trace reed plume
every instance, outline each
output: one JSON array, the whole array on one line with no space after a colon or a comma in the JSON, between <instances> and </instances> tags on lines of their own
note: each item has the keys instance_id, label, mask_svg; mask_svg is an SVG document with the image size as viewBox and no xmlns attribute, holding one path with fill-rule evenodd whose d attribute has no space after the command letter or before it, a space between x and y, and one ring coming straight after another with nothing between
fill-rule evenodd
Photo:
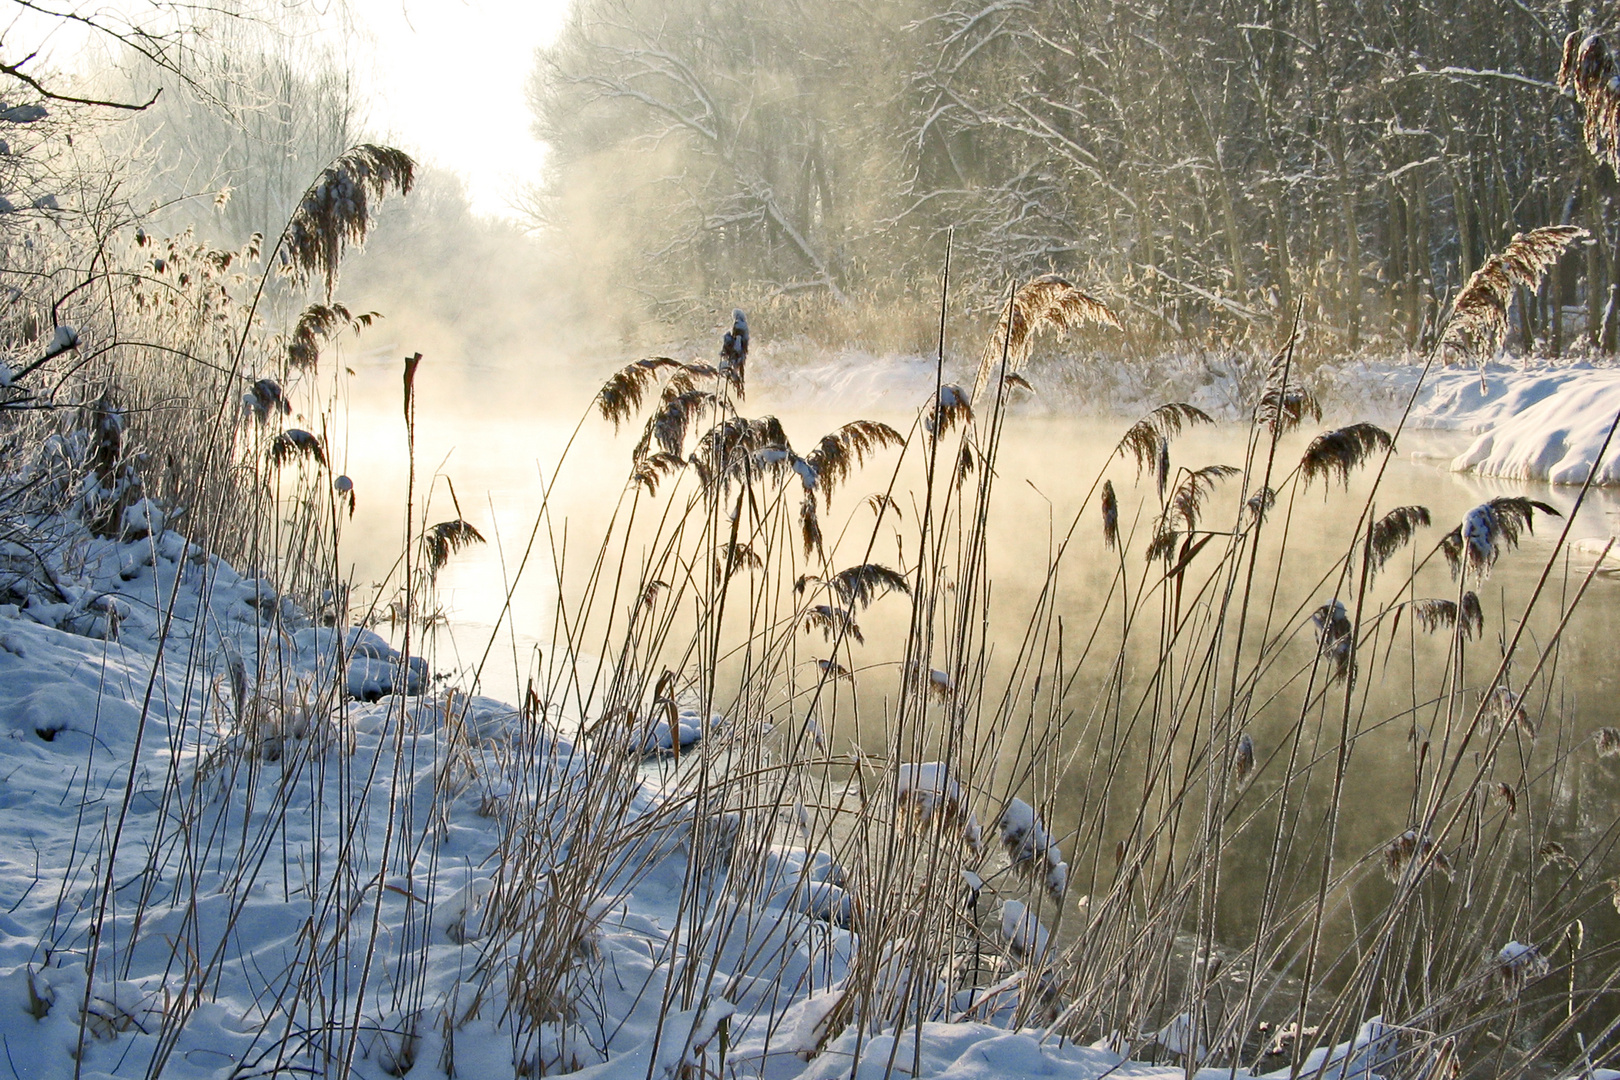
<instances>
[{"instance_id":1,"label":"reed plume","mask_svg":"<svg viewBox=\"0 0 1620 1080\"><path fill-rule=\"evenodd\" d=\"M1021 799L1013 798L997 823L1001 841L1013 872L1029 886L1045 890L1054 903L1061 903L1068 884L1068 866L1039 813L1028 803Z\"/></svg>"},{"instance_id":2,"label":"reed plume","mask_svg":"<svg viewBox=\"0 0 1620 1080\"><path fill-rule=\"evenodd\" d=\"M338 505L346 505L349 517L352 518L356 509L356 496L352 479L346 475L340 475L333 480L333 486Z\"/></svg>"},{"instance_id":3,"label":"reed plume","mask_svg":"<svg viewBox=\"0 0 1620 1080\"><path fill-rule=\"evenodd\" d=\"M897 811L917 826L936 818L946 832L958 834L965 845L974 854L981 853L983 846L982 834L977 820L968 803L965 791L944 763L901 764L898 769L895 790Z\"/></svg>"},{"instance_id":4,"label":"reed plume","mask_svg":"<svg viewBox=\"0 0 1620 1080\"><path fill-rule=\"evenodd\" d=\"M635 361L614 373L600 389L595 401L604 419L613 422L616 430L639 410L648 389L657 382L660 370L683 367L680 361L660 356Z\"/></svg>"},{"instance_id":5,"label":"reed plume","mask_svg":"<svg viewBox=\"0 0 1620 1080\"><path fill-rule=\"evenodd\" d=\"M1190 530L1197 528L1204 502L1211 493L1217 481L1237 475L1241 471L1234 467L1222 465L1210 465L1188 473L1178 484L1168 503L1165 517L1179 519Z\"/></svg>"},{"instance_id":6,"label":"reed plume","mask_svg":"<svg viewBox=\"0 0 1620 1080\"><path fill-rule=\"evenodd\" d=\"M308 458L324 468L327 464L326 454L319 438L306 430L294 428L278 434L271 444L269 450L269 460L273 466L279 467L300 458Z\"/></svg>"},{"instance_id":7,"label":"reed plume","mask_svg":"<svg viewBox=\"0 0 1620 1080\"><path fill-rule=\"evenodd\" d=\"M1154 534L1145 555L1150 562L1160 558L1169 558L1180 538L1193 532L1197 528L1204 501L1212 492L1216 481L1238 474L1239 470L1225 465L1211 465L1187 473L1180 481L1166 504L1164 512L1156 519Z\"/></svg>"},{"instance_id":8,"label":"reed plume","mask_svg":"<svg viewBox=\"0 0 1620 1080\"><path fill-rule=\"evenodd\" d=\"M1557 83L1560 89L1573 94L1583 111L1585 141L1590 152L1620 173L1620 68L1603 38L1594 34L1583 39L1573 31L1565 38Z\"/></svg>"},{"instance_id":9,"label":"reed plume","mask_svg":"<svg viewBox=\"0 0 1620 1080\"><path fill-rule=\"evenodd\" d=\"M633 458L640 460L655 443L662 452L678 456L682 453L688 431L694 419L705 410L724 411L727 407L726 402L712 392L701 390L688 390L662 400L661 406L648 420L641 439L633 451Z\"/></svg>"},{"instance_id":10,"label":"reed plume","mask_svg":"<svg viewBox=\"0 0 1620 1080\"><path fill-rule=\"evenodd\" d=\"M1384 852L1384 873L1391 882L1399 882L1409 866L1415 861L1430 859L1432 866L1445 874L1448 879L1453 877L1453 866L1443 850L1439 849L1432 838L1426 834L1420 840L1416 831L1409 829L1386 845Z\"/></svg>"},{"instance_id":11,"label":"reed plume","mask_svg":"<svg viewBox=\"0 0 1620 1080\"><path fill-rule=\"evenodd\" d=\"M1323 414L1320 404L1311 392L1303 386L1291 385L1266 389L1256 410L1256 420L1276 434L1283 434L1299 426L1308 415L1314 422L1320 422Z\"/></svg>"},{"instance_id":12,"label":"reed plume","mask_svg":"<svg viewBox=\"0 0 1620 1080\"><path fill-rule=\"evenodd\" d=\"M485 539L473 525L459 518L438 523L425 530L422 542L427 557L430 573L435 574L445 566L452 554L475 543L485 543Z\"/></svg>"},{"instance_id":13,"label":"reed plume","mask_svg":"<svg viewBox=\"0 0 1620 1080\"><path fill-rule=\"evenodd\" d=\"M928 407L928 414L924 422L925 430L935 438L945 435L957 424L971 424L973 420L971 400L958 384L944 384L939 390L935 400Z\"/></svg>"},{"instance_id":14,"label":"reed plume","mask_svg":"<svg viewBox=\"0 0 1620 1080\"><path fill-rule=\"evenodd\" d=\"M953 484L955 488L960 489L976 466L975 452L971 443L964 441L955 467Z\"/></svg>"},{"instance_id":15,"label":"reed plume","mask_svg":"<svg viewBox=\"0 0 1620 1080\"><path fill-rule=\"evenodd\" d=\"M864 563L841 571L822 582L847 606L856 610L866 607L874 600L892 591L910 594L911 586L906 576L898 571L877 563ZM796 582L796 590L801 591L809 584L821 580L807 575Z\"/></svg>"},{"instance_id":16,"label":"reed plume","mask_svg":"<svg viewBox=\"0 0 1620 1080\"><path fill-rule=\"evenodd\" d=\"M720 377L719 369L712 365L698 362L681 363L665 385L662 398L667 401L693 390L702 388L700 384L705 383L711 384Z\"/></svg>"},{"instance_id":17,"label":"reed plume","mask_svg":"<svg viewBox=\"0 0 1620 1080\"><path fill-rule=\"evenodd\" d=\"M1442 347L1453 357L1485 359L1496 353L1508 329L1507 316L1514 288L1538 289L1543 276L1574 242L1589 236L1581 227L1560 225L1544 227L1516 235L1504 251L1487 259L1471 276L1458 295L1441 340Z\"/></svg>"},{"instance_id":18,"label":"reed plume","mask_svg":"<svg viewBox=\"0 0 1620 1080\"><path fill-rule=\"evenodd\" d=\"M257 421L261 423L265 422L272 413L287 415L292 412L292 407L278 381L270 378L260 378L253 383L242 399L244 410Z\"/></svg>"},{"instance_id":19,"label":"reed plume","mask_svg":"<svg viewBox=\"0 0 1620 1080\"><path fill-rule=\"evenodd\" d=\"M1177 544L1181 539L1181 534L1173 528L1164 527L1164 519L1160 518L1144 554L1145 561L1150 563L1162 559L1167 562L1174 556Z\"/></svg>"},{"instance_id":20,"label":"reed plume","mask_svg":"<svg viewBox=\"0 0 1620 1080\"><path fill-rule=\"evenodd\" d=\"M1330 670L1330 681L1346 677L1354 671L1354 636L1353 627L1343 603L1336 599L1318 609L1310 618L1317 630L1319 654L1328 662Z\"/></svg>"},{"instance_id":21,"label":"reed plume","mask_svg":"<svg viewBox=\"0 0 1620 1080\"><path fill-rule=\"evenodd\" d=\"M1137 465L1138 475L1148 467L1158 468L1161 476L1161 492L1164 476L1168 467L1168 444L1171 439L1180 435L1185 428L1195 423L1212 424L1214 419L1202 410L1188 403L1173 402L1157 407L1127 430L1116 447L1116 452L1120 457L1131 456Z\"/></svg>"},{"instance_id":22,"label":"reed plume","mask_svg":"<svg viewBox=\"0 0 1620 1080\"><path fill-rule=\"evenodd\" d=\"M415 160L403 152L387 146L364 143L347 151L326 168L303 196L283 234L280 247L282 272L301 286L317 275L324 280L326 296L330 297L344 249L349 244L363 244L372 222L372 204L392 190L408 195L414 183Z\"/></svg>"},{"instance_id":23,"label":"reed plume","mask_svg":"<svg viewBox=\"0 0 1620 1080\"><path fill-rule=\"evenodd\" d=\"M676 455L660 451L649 455L636 462L632 474L632 482L645 488L649 495L655 496L660 482L665 478L672 475L686 467L686 460Z\"/></svg>"},{"instance_id":24,"label":"reed plume","mask_svg":"<svg viewBox=\"0 0 1620 1080\"><path fill-rule=\"evenodd\" d=\"M806 611L803 625L806 632L813 630L820 630L827 641L832 641L841 634L851 637L859 644L864 644L864 637L852 613L849 609L826 604L816 604Z\"/></svg>"},{"instance_id":25,"label":"reed plume","mask_svg":"<svg viewBox=\"0 0 1620 1080\"><path fill-rule=\"evenodd\" d=\"M1347 487L1350 472L1361 465L1376 452L1389 450L1394 443L1389 433L1372 423L1362 422L1319 434L1309 445L1300 463L1300 472L1306 486L1319 477L1328 480L1336 476Z\"/></svg>"},{"instance_id":26,"label":"reed plume","mask_svg":"<svg viewBox=\"0 0 1620 1080\"><path fill-rule=\"evenodd\" d=\"M815 476L808 471L808 465L793 452L780 421L775 417L746 418L733 415L722 419L698 439L690 461L706 488L714 485L727 486L736 473L752 463L773 474L789 468L799 475L804 484L806 496L810 498ZM727 406L725 400L709 395L709 402L719 409Z\"/></svg>"},{"instance_id":27,"label":"reed plume","mask_svg":"<svg viewBox=\"0 0 1620 1080\"><path fill-rule=\"evenodd\" d=\"M1539 846L1537 854L1544 867L1560 867L1573 872L1578 871L1579 864L1568 852L1563 844L1555 840L1549 840L1544 842Z\"/></svg>"},{"instance_id":28,"label":"reed plume","mask_svg":"<svg viewBox=\"0 0 1620 1080\"><path fill-rule=\"evenodd\" d=\"M1246 732L1240 736L1233 753L1232 768L1233 781L1238 788L1245 787L1253 774L1256 765L1254 744L1251 736Z\"/></svg>"},{"instance_id":29,"label":"reed plume","mask_svg":"<svg viewBox=\"0 0 1620 1080\"><path fill-rule=\"evenodd\" d=\"M1117 495L1110 479L1104 483L1101 495L1101 509L1104 541L1107 548L1117 550L1119 543L1119 512Z\"/></svg>"},{"instance_id":30,"label":"reed plume","mask_svg":"<svg viewBox=\"0 0 1620 1080\"><path fill-rule=\"evenodd\" d=\"M1518 808L1518 802L1517 795L1512 786L1504 782L1499 782L1491 792L1491 797L1501 804L1509 816L1516 816Z\"/></svg>"},{"instance_id":31,"label":"reed plume","mask_svg":"<svg viewBox=\"0 0 1620 1080\"><path fill-rule=\"evenodd\" d=\"M1562 516L1558 510L1546 503L1525 497L1496 497L1472 509L1462 523L1442 538L1441 546L1454 578L1468 572L1483 580L1503 550L1517 547L1522 533L1533 533L1533 517L1536 510L1555 516Z\"/></svg>"},{"instance_id":32,"label":"reed plume","mask_svg":"<svg viewBox=\"0 0 1620 1080\"><path fill-rule=\"evenodd\" d=\"M289 338L286 350L287 363L295 369L312 370L317 366L321 340L329 337L347 325L357 334L383 317L375 311L353 315L345 305L334 301L326 304L318 303L310 305L300 315Z\"/></svg>"},{"instance_id":33,"label":"reed plume","mask_svg":"<svg viewBox=\"0 0 1620 1080\"><path fill-rule=\"evenodd\" d=\"M800 528L804 554L807 559L816 553L823 551L823 536L818 517L813 493L807 491L802 499L800 509Z\"/></svg>"},{"instance_id":34,"label":"reed plume","mask_svg":"<svg viewBox=\"0 0 1620 1080\"><path fill-rule=\"evenodd\" d=\"M1519 729L1527 738L1534 739L1539 733L1538 724L1533 720L1523 704L1522 694L1515 694L1507 686L1497 686L1488 698L1484 713L1499 729L1511 727Z\"/></svg>"},{"instance_id":35,"label":"reed plume","mask_svg":"<svg viewBox=\"0 0 1620 1080\"><path fill-rule=\"evenodd\" d=\"M804 459L814 475L814 484L819 490L825 506L829 502L834 489L845 481L854 469L864 463L866 458L883 448L903 445L904 439L893 427L877 421L856 420L823 437Z\"/></svg>"},{"instance_id":36,"label":"reed plume","mask_svg":"<svg viewBox=\"0 0 1620 1080\"><path fill-rule=\"evenodd\" d=\"M1597 730L1594 734L1594 744L1598 756L1602 758L1620 757L1620 728L1612 727L1604 727Z\"/></svg>"},{"instance_id":37,"label":"reed plume","mask_svg":"<svg viewBox=\"0 0 1620 1080\"><path fill-rule=\"evenodd\" d=\"M887 513L893 513L897 519L903 519L899 505L890 495L883 493L875 493L866 497L864 501L873 511L880 518Z\"/></svg>"},{"instance_id":38,"label":"reed plume","mask_svg":"<svg viewBox=\"0 0 1620 1080\"><path fill-rule=\"evenodd\" d=\"M723 335L720 355L721 361L718 372L739 396L745 395L746 365L750 341L749 329L744 312L735 308L732 314L733 322L731 328Z\"/></svg>"},{"instance_id":39,"label":"reed plume","mask_svg":"<svg viewBox=\"0 0 1620 1080\"><path fill-rule=\"evenodd\" d=\"M1550 974L1551 964L1541 952L1531 945L1510 941L1495 957L1492 972L1494 980L1504 1000L1510 1002L1515 1001L1529 984Z\"/></svg>"},{"instance_id":40,"label":"reed plume","mask_svg":"<svg viewBox=\"0 0 1620 1080\"><path fill-rule=\"evenodd\" d=\"M1432 521L1427 507L1412 505L1395 508L1374 523L1367 539L1367 565L1370 573L1377 573L1397 551L1408 543L1418 528L1428 527Z\"/></svg>"},{"instance_id":41,"label":"reed plume","mask_svg":"<svg viewBox=\"0 0 1620 1080\"><path fill-rule=\"evenodd\" d=\"M828 659L817 659L815 663L822 674L831 680L849 680L853 677L848 670L834 660Z\"/></svg>"},{"instance_id":42,"label":"reed plume","mask_svg":"<svg viewBox=\"0 0 1620 1080\"><path fill-rule=\"evenodd\" d=\"M998 363L1006 356L1008 374L1014 373L1029 357L1036 339L1043 331L1061 334L1088 324L1108 325L1121 330L1119 318L1105 303L1083 292L1059 275L1045 275L1024 285L1011 296L998 315L995 329L982 354L971 399L977 400Z\"/></svg>"},{"instance_id":43,"label":"reed plume","mask_svg":"<svg viewBox=\"0 0 1620 1080\"><path fill-rule=\"evenodd\" d=\"M1269 512L1274 508L1276 500L1276 493L1271 487L1263 486L1248 499L1246 506L1251 522L1257 524L1264 521Z\"/></svg>"},{"instance_id":44,"label":"reed plume","mask_svg":"<svg viewBox=\"0 0 1620 1080\"><path fill-rule=\"evenodd\" d=\"M748 543L728 542L720 547L715 567L716 580L726 580L739 569L763 570L764 562Z\"/></svg>"},{"instance_id":45,"label":"reed plume","mask_svg":"<svg viewBox=\"0 0 1620 1080\"><path fill-rule=\"evenodd\" d=\"M1459 607L1456 601L1439 598L1425 598L1407 602L1414 617L1422 628L1427 632L1459 626ZM1462 595L1460 630L1465 639L1472 640L1483 633L1483 614L1477 594L1471 589Z\"/></svg>"}]
</instances>

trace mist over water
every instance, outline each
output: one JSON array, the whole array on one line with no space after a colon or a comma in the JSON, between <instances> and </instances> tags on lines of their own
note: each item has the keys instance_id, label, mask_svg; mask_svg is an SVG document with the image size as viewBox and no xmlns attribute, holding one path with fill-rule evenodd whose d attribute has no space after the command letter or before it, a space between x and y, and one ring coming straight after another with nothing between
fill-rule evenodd
<instances>
[{"instance_id":1,"label":"mist over water","mask_svg":"<svg viewBox=\"0 0 1620 1080\"><path fill-rule=\"evenodd\" d=\"M999 745L1026 748L1052 743L1042 765L1014 753L994 765L997 789L1016 794L1050 784L1055 822L1078 821L1089 769L1109 751L1143 769L1151 750L1142 717L1192 673L1154 681L1158 601L1145 603L1121 654L1120 596L1155 588L1162 568L1147 573L1139 552L1159 505L1151 474L1136 480L1132 462L1110 457L1130 418L1014 414L1007 422L998 460L989 529L990 649L969 730L1003 724ZM475 374L423 366L417 437L417 525L455 518L448 478L462 513L490 542L456 553L438 577L434 602L448 622L429 628L428 654L437 670L451 673L493 697L517 701L557 644L609 527L622 524L635 424L618 432L591 407L593 386L571 377L540 393L506 394L501 369ZM1372 479L1369 470L1353 475L1348 488L1320 483L1280 498L1259 566L1246 658L1260 641L1287 638L1260 679L1250 733L1260 757L1283 753L1316 649L1309 614L1335 597L1333 565L1348 549ZM1345 782L1338 850L1347 861L1373 854L1409 826L1414 814L1414 735L1445 726L1433 694L1445 676L1446 631L1431 635L1385 611L1381 629L1361 654L1351 716L1356 740ZM391 572L403 532L406 457L403 418L394 403L398 362L380 360L361 375L349 408L348 469L361 503L341 542L344 565L354 565L358 597ZM1620 631L1620 577L1598 573L1526 704L1561 749L1620 719L1620 690L1611 647ZM1473 478L1443 468L1460 435L1417 431L1405 433L1378 492L1377 513L1402 505L1428 506L1434 522L1390 562L1370 589L1369 617L1433 546L1476 505L1498 494L1529 495L1567 511L1576 490ZM837 684L819 702L817 716L832 754L885 754L911 604L891 593L859 615L866 642L848 653L856 685ZM875 531L866 496L887 489L896 454L886 450L847 483L821 518L834 568L870 560L908 570L916 559L921 473L907 464L894 479L901 515ZM1535 532L1503 556L1479 589L1486 630L1467 650L1467 686L1482 685L1492 674L1564 523L1538 516ZM1034 725L1001 704L1051 564L1061 548L1053 600L1062 626L1064 665L1076 667L1060 712ZM846 395L799 395L806 408L769 393L745 414L777 412L793 445L803 448L850 418L878 419L910 432L917 415L891 407L903 390L891 387L876 413ZM1595 838L1608 827L1620 788L1615 770L1576 758L1562 762L1549 826L1565 835ZM1593 558L1578 551L1561 556L1508 681L1517 686L1552 633ZM1107 887L1116 839L1128 828L1132 801L1117 794L1102 835L1062 836L1081 893ZM1236 845L1228 887L1241 897L1264 880L1276 779L1261 777L1251 839ZM1174 442L1175 468L1244 463L1246 427L1198 428ZM1302 727L1300 753L1330 759L1343 702L1338 683ZM1125 560L1105 547L1092 484L1106 465L1119 493ZM1594 489L1570 535L1575 539L1615 532L1620 494ZM597 585L623 610L651 553L617 533L609 563L623 552L629 577ZM1456 598L1457 585L1436 553L1406 596ZM1500 753L1538 776L1555 747L1510 734ZM1217 603L1224 579L1209 582L1192 564L1182 603L1192 614ZM800 696L817 681L813 658L828 655L822 635L798 630ZM1218 487L1203 527L1231 528L1239 491L1233 479ZM1223 908L1222 937L1234 942L1249 932L1259 896ZM690 491L673 480L637 504L638 521L649 521ZM1278 450L1279 475L1292 467L1317 428L1286 435ZM1334 912L1330 941L1347 946L1357 923L1353 911ZM805 697L784 697L773 705L783 720L804 717ZM1212 722L1221 702L1188 702L1193 722ZM1322 837L1301 836L1293 853L1304 869ZM537 522L544 485L553 484L549 516ZM1277 565L1275 539L1286 519L1286 559ZM728 709L723 663L715 709Z\"/></svg>"}]
</instances>

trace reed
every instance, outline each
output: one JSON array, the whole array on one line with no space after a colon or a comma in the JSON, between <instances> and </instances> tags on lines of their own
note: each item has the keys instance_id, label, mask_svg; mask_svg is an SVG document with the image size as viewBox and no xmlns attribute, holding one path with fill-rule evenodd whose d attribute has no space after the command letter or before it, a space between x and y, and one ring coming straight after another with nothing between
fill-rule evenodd
<instances>
[{"instance_id":1,"label":"reed","mask_svg":"<svg viewBox=\"0 0 1620 1080\"><path fill-rule=\"evenodd\" d=\"M80 410L56 420L62 458L0 504L13 515L96 489L87 519L164 559L165 529L138 525L136 493L188 510L164 595L166 646L183 651L172 709L143 713L133 755L155 769L82 819L82 850L61 873L52 925L26 981L32 1010L76 1009L77 1051L117 1039L156 1077L225 994L260 1002L233 1075L472 1072L474 1044L523 1076L567 1072L625 1054L620 1028L651 1033L647 1059L674 1075L779 1074L800 1058L915 1075L929 1023L973 1020L1225 1071L1330 1075L1311 1048L1353 1041L1383 1076L1539 1076L1613 1059L1617 946L1605 918L1619 829L1571 809L1571 786L1620 752L1613 729L1591 727L1562 689L1559 646L1591 577L1509 614L1478 585L1554 506L1497 497L1443 535L1426 559L1412 545L1436 516L1420 505L1374 512L1398 431L1357 423L1306 436L1320 409L1292 372L1292 337L1247 406L1238 463L1187 463L1183 435L1212 418L1187 402L1162 405L1122 431L1070 519L1041 522L1048 548L1015 605L1002 581L1008 384L1039 333L1105 319L1068 283L1047 278L1016 292L982 355L1003 366L994 395L940 381L904 422L852 419L798 453L781 419L748 414L749 320L735 312L711 361L650 357L612 372L579 421L627 431L624 480L602 533L583 538L553 502L558 461L519 559L463 509L432 513L437 480L416 484L417 354L403 367L410 476L399 565L377 597L400 596L392 644L355 631L341 566L355 485L338 476L316 367L254 321L250 256L214 253L184 238L137 244L131 305L165 334L84 384ZM324 173L278 246L328 297L291 335L309 345L356 319L329 298L342 245L363 238L367 200L410 185L405 162L364 149ZM510 568L502 622L459 686L432 677L446 655L434 612L443 572L468 545L486 543ZM479 676L510 622L520 579L546 576L545 636L514 707L482 698ZM205 629L218 610L174 611L187 572L232 593L250 650L233 655ZM291 913L274 966L231 945L267 892ZM1346 501L1356 522L1317 556L1298 537L1319 525L1305 493ZM140 455L157 446L216 487L199 493ZM1368 792L1363 761L1398 759L1401 790ZM165 370L157 344L230 364ZM208 392L201 409L159 410L178 388ZM1078 609L1062 593L1087 573L1102 586ZM84 320L74 350L94 351L100 328ZM223 273L242 302L210 307ZM227 551L251 576L229 581L216 555ZM299 640L330 643L318 663L297 654ZM294 400L312 429L285 427ZM92 808L89 773L70 794Z\"/></svg>"}]
</instances>

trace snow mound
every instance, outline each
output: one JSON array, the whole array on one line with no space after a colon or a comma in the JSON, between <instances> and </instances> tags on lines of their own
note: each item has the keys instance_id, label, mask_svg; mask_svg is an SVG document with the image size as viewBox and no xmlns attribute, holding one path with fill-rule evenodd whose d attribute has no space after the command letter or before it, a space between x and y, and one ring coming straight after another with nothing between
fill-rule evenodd
<instances>
[{"instance_id":1,"label":"snow mound","mask_svg":"<svg viewBox=\"0 0 1620 1080\"><path fill-rule=\"evenodd\" d=\"M1543 481L1555 484L1583 484L1620 409L1620 372L1603 370L1569 372L1560 380L1526 378L1512 397L1529 403L1501 419L1452 462L1452 470L1510 479ZM1599 466L1593 482L1600 484L1620 484L1620 440L1613 441Z\"/></svg>"}]
</instances>

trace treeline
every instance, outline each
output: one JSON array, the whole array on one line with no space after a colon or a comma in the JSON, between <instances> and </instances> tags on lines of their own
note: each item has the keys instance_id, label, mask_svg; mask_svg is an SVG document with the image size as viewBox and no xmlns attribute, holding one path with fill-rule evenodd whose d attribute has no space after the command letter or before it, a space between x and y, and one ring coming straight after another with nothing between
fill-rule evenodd
<instances>
[{"instance_id":1,"label":"treeline","mask_svg":"<svg viewBox=\"0 0 1620 1080\"><path fill-rule=\"evenodd\" d=\"M619 288L662 316L710 309L719 295L819 299L832 308L917 302L933 296L950 232L957 286L983 309L992 308L1012 278L1062 271L1129 311L1136 333L1164 342L1270 334L1302 303L1305 321L1330 349L1422 347L1463 278L1519 231L1553 223L1581 224L1595 236L1521 305L1516 339L1559 354L1585 343L1615 349L1620 258L1620 184L1583 146L1579 108L1555 83L1565 34L1614 31L1620 12L1586 0L1085 0L868 0L816 3L769 0L578 0L566 31L540 58L530 88L539 132L553 149L535 213L567 245L583 278Z\"/></svg>"}]
</instances>

